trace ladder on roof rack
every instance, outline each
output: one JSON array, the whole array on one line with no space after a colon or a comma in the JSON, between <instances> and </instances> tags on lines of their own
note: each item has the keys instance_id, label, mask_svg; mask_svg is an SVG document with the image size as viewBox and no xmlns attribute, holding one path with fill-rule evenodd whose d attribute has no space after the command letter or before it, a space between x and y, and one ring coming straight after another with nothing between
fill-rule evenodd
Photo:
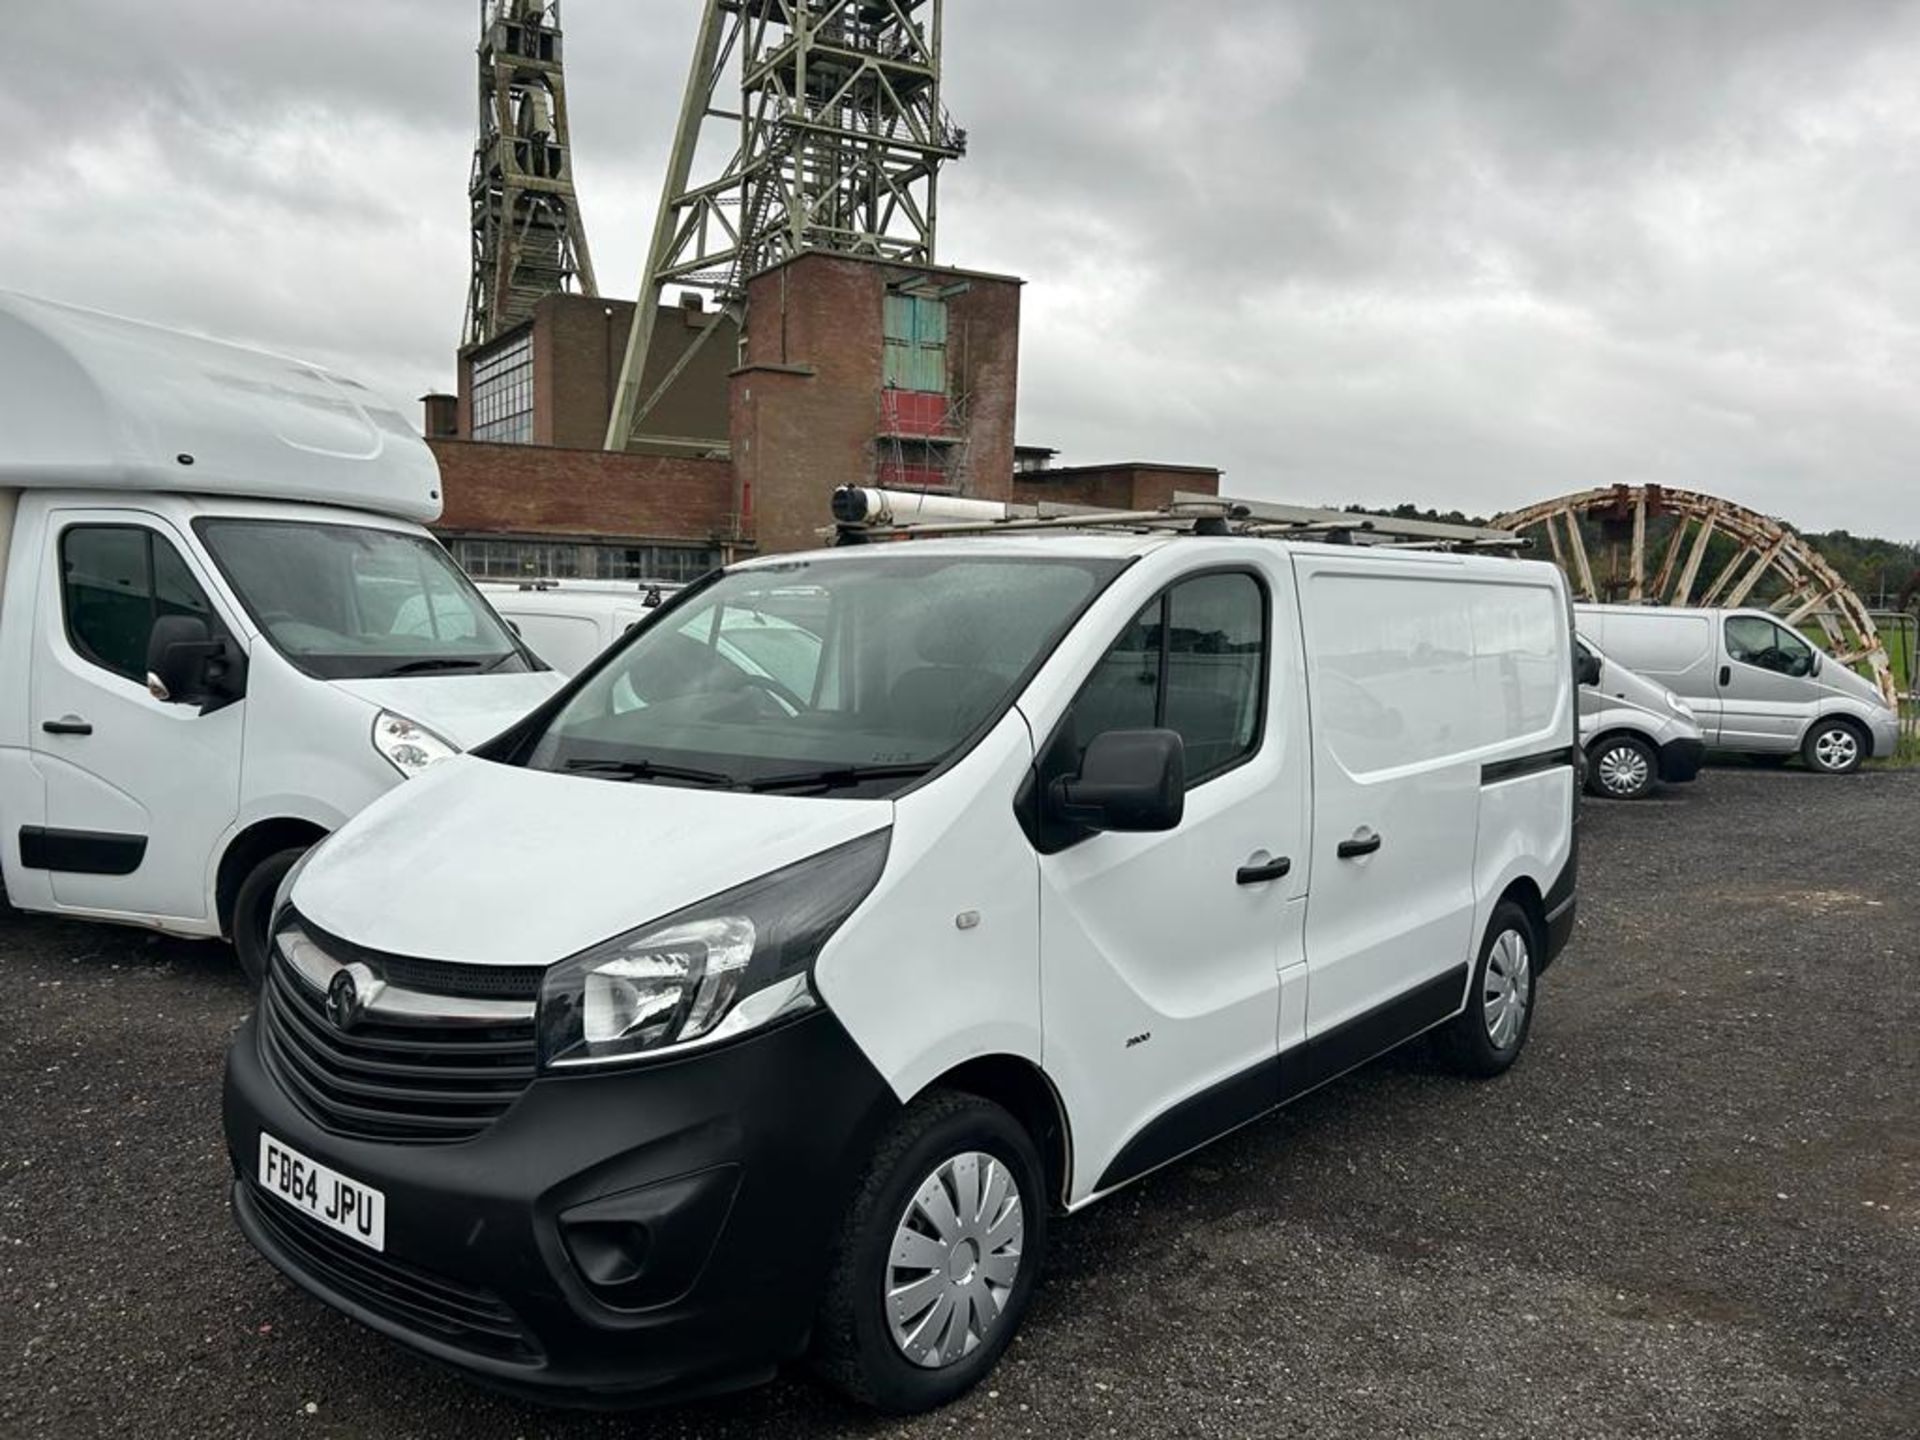
<instances>
[{"instance_id":1,"label":"ladder on roof rack","mask_svg":"<svg viewBox=\"0 0 1920 1440\"><path fill-rule=\"evenodd\" d=\"M1293 538L1401 549L1478 550L1512 551L1530 549L1530 541L1510 531L1357 512L1299 507L1177 492L1170 504L1151 510L1117 511L1050 503L1026 505L851 486L836 490L833 501L835 543L846 545L885 539L986 534L1109 531L1285 539Z\"/></svg>"}]
</instances>

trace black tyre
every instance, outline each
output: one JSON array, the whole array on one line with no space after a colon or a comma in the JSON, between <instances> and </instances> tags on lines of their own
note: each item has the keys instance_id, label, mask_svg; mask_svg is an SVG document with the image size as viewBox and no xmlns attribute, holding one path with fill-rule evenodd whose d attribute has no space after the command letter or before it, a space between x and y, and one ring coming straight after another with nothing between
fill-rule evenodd
<instances>
[{"instance_id":1,"label":"black tyre","mask_svg":"<svg viewBox=\"0 0 1920 1440\"><path fill-rule=\"evenodd\" d=\"M1483 1078L1500 1075L1516 1061L1528 1038L1538 989L1538 968L1543 952L1542 940L1529 912L1513 901L1504 901L1494 910L1475 965L1466 1009L1438 1033L1438 1049L1443 1059L1460 1073Z\"/></svg>"},{"instance_id":2,"label":"black tyre","mask_svg":"<svg viewBox=\"0 0 1920 1440\"><path fill-rule=\"evenodd\" d=\"M813 1363L823 1378L859 1402L893 1413L913 1413L943 1406L976 1384L1003 1354L1030 1300L1044 1256L1047 1218L1043 1168L1031 1137L1005 1109L975 1096L938 1090L913 1104L878 1144L835 1244L829 1277L815 1329Z\"/></svg>"},{"instance_id":3,"label":"black tyre","mask_svg":"<svg viewBox=\"0 0 1920 1440\"><path fill-rule=\"evenodd\" d=\"M1623 734L1603 737L1590 747L1587 786L1590 793L1605 798L1628 800L1643 798L1653 792L1658 782L1658 759L1656 751L1648 742L1636 736Z\"/></svg>"},{"instance_id":4,"label":"black tyre","mask_svg":"<svg viewBox=\"0 0 1920 1440\"><path fill-rule=\"evenodd\" d=\"M269 856L257 864L243 882L236 897L231 926L231 937L241 968L254 986L264 983L267 971L270 941L271 909L281 881L306 850L301 847L285 849Z\"/></svg>"},{"instance_id":5,"label":"black tyre","mask_svg":"<svg viewBox=\"0 0 1920 1440\"><path fill-rule=\"evenodd\" d=\"M1809 767L1819 773L1833 775L1848 774L1858 770L1867 757L1871 743L1865 731L1853 721L1841 718L1819 720L1808 732L1802 745L1802 755Z\"/></svg>"}]
</instances>

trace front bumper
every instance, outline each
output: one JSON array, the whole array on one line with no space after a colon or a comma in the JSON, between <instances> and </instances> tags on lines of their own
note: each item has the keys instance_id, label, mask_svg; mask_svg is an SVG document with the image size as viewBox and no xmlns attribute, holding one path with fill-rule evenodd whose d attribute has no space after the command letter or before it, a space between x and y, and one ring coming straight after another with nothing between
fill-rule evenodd
<instances>
[{"instance_id":1,"label":"front bumper","mask_svg":"<svg viewBox=\"0 0 1920 1440\"><path fill-rule=\"evenodd\" d=\"M293 1101L262 1062L257 1015L240 1032L228 1055L224 1108L236 1220L251 1243L303 1288L367 1325L501 1389L554 1403L613 1406L706 1393L761 1381L805 1348L835 1234L859 1170L899 1103L832 1015L818 1012L768 1032L677 1062L537 1078L482 1135L448 1146L375 1142L332 1135ZM337 1237L254 1183L261 1130L386 1196L386 1249L380 1255Z\"/></svg>"},{"instance_id":2,"label":"front bumper","mask_svg":"<svg viewBox=\"0 0 1920 1440\"><path fill-rule=\"evenodd\" d=\"M1872 725L1873 756L1881 758L1895 755L1898 751L1900 738L1900 722L1897 715L1887 715L1874 721Z\"/></svg>"},{"instance_id":3,"label":"front bumper","mask_svg":"<svg viewBox=\"0 0 1920 1440\"><path fill-rule=\"evenodd\" d=\"M1681 738L1669 741L1661 745L1658 752L1658 773L1660 780L1666 783L1686 783L1694 780L1702 766L1706 747L1702 739Z\"/></svg>"}]
</instances>

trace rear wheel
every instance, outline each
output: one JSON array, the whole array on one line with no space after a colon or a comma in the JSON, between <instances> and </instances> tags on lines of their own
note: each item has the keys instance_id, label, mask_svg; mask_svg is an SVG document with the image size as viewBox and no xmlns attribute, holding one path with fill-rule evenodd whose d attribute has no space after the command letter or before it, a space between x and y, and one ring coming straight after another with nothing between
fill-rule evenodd
<instances>
[{"instance_id":1,"label":"rear wheel","mask_svg":"<svg viewBox=\"0 0 1920 1440\"><path fill-rule=\"evenodd\" d=\"M270 951L273 901L286 874L305 852L305 847L295 847L276 852L257 864L242 884L236 896L231 925L232 941L242 969L251 983L257 987L265 981Z\"/></svg>"},{"instance_id":2,"label":"rear wheel","mask_svg":"<svg viewBox=\"0 0 1920 1440\"><path fill-rule=\"evenodd\" d=\"M1640 799L1651 793L1657 782L1657 756L1652 746L1640 738L1630 735L1616 735L1603 738L1591 748L1588 783L1591 793L1608 798L1621 799Z\"/></svg>"},{"instance_id":3,"label":"rear wheel","mask_svg":"<svg viewBox=\"0 0 1920 1440\"><path fill-rule=\"evenodd\" d=\"M1842 718L1818 721L1808 733L1803 744L1803 756L1810 767L1821 773L1835 775L1851 773L1859 768L1866 758L1869 745L1864 731L1853 722Z\"/></svg>"},{"instance_id":4,"label":"rear wheel","mask_svg":"<svg viewBox=\"0 0 1920 1440\"><path fill-rule=\"evenodd\" d=\"M1461 1073L1484 1078L1501 1074L1516 1061L1528 1038L1537 990L1537 968L1543 945L1531 917L1523 907L1508 899L1495 908L1474 970L1467 1008L1439 1033L1439 1049L1444 1059Z\"/></svg>"},{"instance_id":5,"label":"rear wheel","mask_svg":"<svg viewBox=\"0 0 1920 1440\"><path fill-rule=\"evenodd\" d=\"M992 1368L1012 1338L1031 1296L1044 1252L1046 1216L1042 1165L1030 1136L1006 1110L983 1099L955 1092L936 1092L912 1105L878 1145L838 1239L815 1333L814 1364L824 1378L858 1401L895 1413L924 1411L946 1404L970 1388Z\"/></svg>"}]
</instances>

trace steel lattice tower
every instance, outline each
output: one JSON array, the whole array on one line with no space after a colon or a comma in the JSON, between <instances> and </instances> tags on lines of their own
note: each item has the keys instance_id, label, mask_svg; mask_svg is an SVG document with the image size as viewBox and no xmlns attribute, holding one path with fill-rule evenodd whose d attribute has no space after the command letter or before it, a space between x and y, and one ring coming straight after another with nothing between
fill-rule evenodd
<instances>
[{"instance_id":1,"label":"steel lattice tower","mask_svg":"<svg viewBox=\"0 0 1920 1440\"><path fill-rule=\"evenodd\" d=\"M965 133L951 124L941 103L942 0L703 0L703 15L608 433L607 449L623 449L723 316L741 322L746 281L755 273L805 251L825 251L923 265L934 261L939 167L964 153ZM715 318L650 395L641 393L659 307L669 287L711 291L721 302ZM695 180L703 139L728 160L714 174Z\"/></svg>"},{"instance_id":2,"label":"steel lattice tower","mask_svg":"<svg viewBox=\"0 0 1920 1440\"><path fill-rule=\"evenodd\" d=\"M573 182L562 57L562 37L558 0L482 0L479 63L479 127L470 187L473 267L464 342L483 343L530 316L534 304L547 294L576 288L587 296L598 293Z\"/></svg>"}]
</instances>

